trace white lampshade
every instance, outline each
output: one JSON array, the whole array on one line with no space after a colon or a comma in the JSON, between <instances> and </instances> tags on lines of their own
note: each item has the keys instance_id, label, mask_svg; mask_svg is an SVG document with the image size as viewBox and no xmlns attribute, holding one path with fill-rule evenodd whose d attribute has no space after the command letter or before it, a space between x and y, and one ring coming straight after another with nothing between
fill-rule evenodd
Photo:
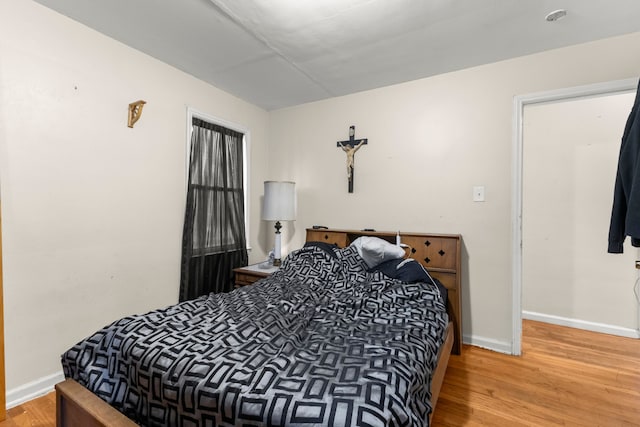
<instances>
[{"instance_id":1,"label":"white lampshade","mask_svg":"<svg viewBox=\"0 0 640 427\"><path fill-rule=\"evenodd\" d=\"M262 216L262 220L277 221L282 221L295 220L296 216L296 202L295 183L282 181L264 181L264 196Z\"/></svg>"}]
</instances>

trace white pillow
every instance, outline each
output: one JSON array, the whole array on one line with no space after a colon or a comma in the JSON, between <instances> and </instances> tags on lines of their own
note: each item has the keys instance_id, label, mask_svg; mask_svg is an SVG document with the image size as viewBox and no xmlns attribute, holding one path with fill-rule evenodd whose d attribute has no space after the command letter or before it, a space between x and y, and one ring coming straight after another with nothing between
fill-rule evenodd
<instances>
[{"instance_id":1,"label":"white pillow","mask_svg":"<svg viewBox=\"0 0 640 427\"><path fill-rule=\"evenodd\" d=\"M363 236L356 239L351 245L355 247L360 255L365 261L369 268L372 268L383 262L395 259L403 258L406 255L404 249L383 239L369 236Z\"/></svg>"}]
</instances>

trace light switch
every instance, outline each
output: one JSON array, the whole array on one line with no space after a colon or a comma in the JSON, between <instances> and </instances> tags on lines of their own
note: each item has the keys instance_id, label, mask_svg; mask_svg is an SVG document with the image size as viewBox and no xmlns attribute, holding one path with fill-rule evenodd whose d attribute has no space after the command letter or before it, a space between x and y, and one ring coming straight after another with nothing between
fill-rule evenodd
<instances>
[{"instance_id":1,"label":"light switch","mask_svg":"<svg viewBox=\"0 0 640 427\"><path fill-rule=\"evenodd\" d=\"M476 202L484 202L485 200L485 187L483 186L474 186L473 189L473 201Z\"/></svg>"}]
</instances>

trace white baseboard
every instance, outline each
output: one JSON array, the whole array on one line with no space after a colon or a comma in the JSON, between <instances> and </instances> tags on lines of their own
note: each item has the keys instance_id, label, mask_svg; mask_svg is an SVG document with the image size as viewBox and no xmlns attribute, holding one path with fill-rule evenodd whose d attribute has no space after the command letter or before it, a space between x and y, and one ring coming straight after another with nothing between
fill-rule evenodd
<instances>
[{"instance_id":1,"label":"white baseboard","mask_svg":"<svg viewBox=\"0 0 640 427\"><path fill-rule=\"evenodd\" d=\"M62 371L58 372L36 380L18 387L11 390L7 390L6 399L7 405L6 403L7 409L14 407L28 401L46 394L53 390L55 384L64 380L64 376Z\"/></svg>"},{"instance_id":2,"label":"white baseboard","mask_svg":"<svg viewBox=\"0 0 640 427\"><path fill-rule=\"evenodd\" d=\"M493 339L483 337L479 337L474 335L463 335L463 343L506 354L513 354L512 349L512 344L507 342L500 341Z\"/></svg>"},{"instance_id":3,"label":"white baseboard","mask_svg":"<svg viewBox=\"0 0 640 427\"><path fill-rule=\"evenodd\" d=\"M565 326L602 333L619 336L638 339L640 335L637 330L633 329L600 323L545 314L528 311L522 311L522 318L528 320L532 320L563 326Z\"/></svg>"}]
</instances>

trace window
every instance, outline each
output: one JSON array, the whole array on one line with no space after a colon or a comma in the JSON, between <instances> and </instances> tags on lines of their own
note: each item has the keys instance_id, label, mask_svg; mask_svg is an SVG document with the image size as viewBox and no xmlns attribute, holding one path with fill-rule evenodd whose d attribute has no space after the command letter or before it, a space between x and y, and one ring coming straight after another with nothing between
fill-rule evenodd
<instances>
[{"instance_id":1,"label":"window","mask_svg":"<svg viewBox=\"0 0 640 427\"><path fill-rule=\"evenodd\" d=\"M243 150L243 135L232 130L195 118L193 124L190 173L188 185L196 204L193 220L193 247L194 253L207 255L245 248L244 223Z\"/></svg>"},{"instance_id":2,"label":"window","mask_svg":"<svg viewBox=\"0 0 640 427\"><path fill-rule=\"evenodd\" d=\"M212 292L223 292L233 289L233 268L246 265L247 259L245 202L246 198L244 183L246 175L245 168L245 135L238 131L199 117L191 116L190 144L185 219L183 234L183 256L180 293L181 300L191 299Z\"/></svg>"}]
</instances>

